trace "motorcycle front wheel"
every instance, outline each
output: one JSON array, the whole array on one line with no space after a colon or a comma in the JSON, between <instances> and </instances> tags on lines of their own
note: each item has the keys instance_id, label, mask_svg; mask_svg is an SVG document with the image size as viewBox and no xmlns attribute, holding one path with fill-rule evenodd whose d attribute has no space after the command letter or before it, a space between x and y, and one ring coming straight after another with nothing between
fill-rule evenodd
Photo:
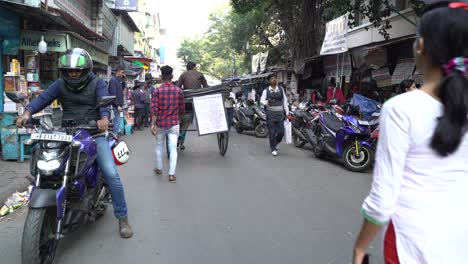
<instances>
[{"instance_id":1,"label":"motorcycle front wheel","mask_svg":"<svg viewBox=\"0 0 468 264\"><path fill-rule=\"evenodd\" d=\"M292 134L293 140L295 147L299 148L303 148L307 142L303 140L298 136L297 135L297 134L293 132Z\"/></svg>"},{"instance_id":2,"label":"motorcycle front wheel","mask_svg":"<svg viewBox=\"0 0 468 264\"><path fill-rule=\"evenodd\" d=\"M57 225L56 211L55 207L49 207L51 208L29 209L24 227L22 242L22 264L51 264L53 262L58 244L58 240L55 239L55 232Z\"/></svg>"},{"instance_id":3,"label":"motorcycle front wheel","mask_svg":"<svg viewBox=\"0 0 468 264\"><path fill-rule=\"evenodd\" d=\"M350 171L355 172L364 172L368 170L372 165L374 158L374 150L364 145L360 146L358 152L356 152L356 144L349 144L345 149L343 156L344 164L346 168Z\"/></svg>"},{"instance_id":4,"label":"motorcycle front wheel","mask_svg":"<svg viewBox=\"0 0 468 264\"><path fill-rule=\"evenodd\" d=\"M264 138L268 136L269 130L268 132L268 127L264 124L258 124L255 128L255 136L260 138Z\"/></svg>"}]
</instances>

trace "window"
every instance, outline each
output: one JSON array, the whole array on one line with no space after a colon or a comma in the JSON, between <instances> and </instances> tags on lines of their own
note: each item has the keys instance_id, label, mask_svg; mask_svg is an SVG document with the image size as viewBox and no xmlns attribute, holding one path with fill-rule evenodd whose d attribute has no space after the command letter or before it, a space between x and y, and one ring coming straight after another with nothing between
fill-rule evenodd
<instances>
[{"instance_id":1,"label":"window","mask_svg":"<svg viewBox=\"0 0 468 264\"><path fill-rule=\"evenodd\" d=\"M395 0L395 6L396 10L401 11L406 9L410 7L409 2L409 0Z\"/></svg>"}]
</instances>

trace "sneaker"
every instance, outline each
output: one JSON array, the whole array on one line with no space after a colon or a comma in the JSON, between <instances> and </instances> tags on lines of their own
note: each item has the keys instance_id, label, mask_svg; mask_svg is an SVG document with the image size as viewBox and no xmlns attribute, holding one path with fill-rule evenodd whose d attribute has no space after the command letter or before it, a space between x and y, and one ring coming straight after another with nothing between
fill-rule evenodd
<instances>
[{"instance_id":1,"label":"sneaker","mask_svg":"<svg viewBox=\"0 0 468 264\"><path fill-rule=\"evenodd\" d=\"M154 169L154 171L156 174L157 175L162 175L163 173L162 169L156 169L158 168Z\"/></svg>"},{"instance_id":2,"label":"sneaker","mask_svg":"<svg viewBox=\"0 0 468 264\"><path fill-rule=\"evenodd\" d=\"M126 216L125 218L119 219L119 232L121 237L124 238L129 238L133 236L133 232L131 227L128 221L128 219Z\"/></svg>"},{"instance_id":3,"label":"sneaker","mask_svg":"<svg viewBox=\"0 0 468 264\"><path fill-rule=\"evenodd\" d=\"M177 147L181 150L185 150L186 149L183 142L180 142L179 146Z\"/></svg>"},{"instance_id":4,"label":"sneaker","mask_svg":"<svg viewBox=\"0 0 468 264\"><path fill-rule=\"evenodd\" d=\"M169 179L168 177L170 183L171 181L172 183L176 182L176 178L175 175L169 175Z\"/></svg>"},{"instance_id":5,"label":"sneaker","mask_svg":"<svg viewBox=\"0 0 468 264\"><path fill-rule=\"evenodd\" d=\"M278 154L278 152L279 151L276 150L272 151L272 155L275 156L279 155Z\"/></svg>"}]
</instances>

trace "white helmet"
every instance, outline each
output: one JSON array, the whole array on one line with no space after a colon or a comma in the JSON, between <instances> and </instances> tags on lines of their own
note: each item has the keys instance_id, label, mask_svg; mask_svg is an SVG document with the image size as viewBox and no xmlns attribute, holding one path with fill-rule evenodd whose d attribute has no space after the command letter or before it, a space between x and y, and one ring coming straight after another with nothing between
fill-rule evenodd
<instances>
[{"instance_id":1,"label":"white helmet","mask_svg":"<svg viewBox=\"0 0 468 264\"><path fill-rule=\"evenodd\" d=\"M112 152L114 159L116 165L122 165L128 162L128 161L130 157L130 151L127 145L124 141L118 141L113 145L112 150Z\"/></svg>"}]
</instances>

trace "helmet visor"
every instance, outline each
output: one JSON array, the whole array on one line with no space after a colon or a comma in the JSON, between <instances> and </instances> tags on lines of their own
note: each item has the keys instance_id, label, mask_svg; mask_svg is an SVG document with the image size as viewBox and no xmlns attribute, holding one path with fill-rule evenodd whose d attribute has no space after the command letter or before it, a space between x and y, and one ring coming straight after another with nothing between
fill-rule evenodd
<instances>
[{"instance_id":1,"label":"helmet visor","mask_svg":"<svg viewBox=\"0 0 468 264\"><path fill-rule=\"evenodd\" d=\"M81 69L92 68L92 61L91 61L83 54L77 54L73 53L71 54L66 54L61 56L59 60L59 64L58 67L62 69Z\"/></svg>"}]
</instances>

